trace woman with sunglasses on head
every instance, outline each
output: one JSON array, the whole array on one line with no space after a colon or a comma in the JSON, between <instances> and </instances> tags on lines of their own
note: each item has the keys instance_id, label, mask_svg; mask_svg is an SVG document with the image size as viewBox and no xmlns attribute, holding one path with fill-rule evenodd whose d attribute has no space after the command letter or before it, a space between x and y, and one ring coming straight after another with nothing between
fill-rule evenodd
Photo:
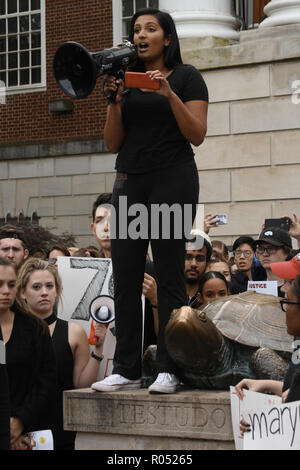
<instances>
[{"instance_id":1,"label":"woman with sunglasses on head","mask_svg":"<svg viewBox=\"0 0 300 470\"><path fill-rule=\"evenodd\" d=\"M282 309L286 314L287 333L295 337L300 337L300 253L290 260L285 262L271 263L272 272L283 279L291 280L291 282L287 283L285 289L285 298L280 300ZM257 392L269 392L282 397L282 402L288 402L300 400L300 348L296 348L294 352L283 382L271 380L260 380L244 379L236 385L236 389L238 396L242 399L244 396L243 389L246 389ZM249 425L242 419L240 430L243 432L249 431Z\"/></svg>"},{"instance_id":2,"label":"woman with sunglasses on head","mask_svg":"<svg viewBox=\"0 0 300 470\"><path fill-rule=\"evenodd\" d=\"M49 332L44 323L40 321L35 317L19 308L15 301L16 297L16 268L7 260L0 257L0 325L6 350L6 364L9 388L10 408L10 445L12 450L26 450L30 445L23 435L28 432L38 430L49 429L51 421L49 410L54 402L57 374L55 357L52 343ZM4 385L1 381L1 393Z\"/></svg>"},{"instance_id":3,"label":"woman with sunglasses on head","mask_svg":"<svg viewBox=\"0 0 300 470\"><path fill-rule=\"evenodd\" d=\"M47 254L46 259L49 263L54 265L57 269L58 267L58 257L63 256L70 257L71 255L68 249L63 245L59 244L55 244L48 250Z\"/></svg>"},{"instance_id":4,"label":"woman with sunglasses on head","mask_svg":"<svg viewBox=\"0 0 300 470\"><path fill-rule=\"evenodd\" d=\"M81 325L59 319L53 311L54 304L60 297L62 289L61 280L55 267L46 261L38 259L30 258L22 267L17 278L17 299L20 306L23 310L46 322L52 339L58 368L58 386L56 390L56 398L55 409L53 414L54 422L52 426L55 450L73 450L75 433L63 430L63 418L62 395L64 390L89 387L97 377L102 356L103 346L106 330L105 325L95 324L95 331L98 341L90 358L88 339L86 333Z\"/></svg>"},{"instance_id":5,"label":"woman with sunglasses on head","mask_svg":"<svg viewBox=\"0 0 300 470\"><path fill-rule=\"evenodd\" d=\"M168 13L154 9L145 9L137 12L131 19L129 38L137 47L138 59L130 71L146 73L150 79L161 86L158 90L131 88L124 93L124 83L120 79L116 85L114 77L107 79L104 89L106 93L117 91L116 102L108 106L104 135L106 145L111 152L119 152L116 163L117 174L112 197L112 204L116 211L117 221L122 210L120 198L125 196L129 210L141 204L147 208L149 217L146 222L148 235L135 238L126 234L125 239L120 235L111 240L111 247L115 294L116 320L116 347L113 374L103 381L92 385L97 391L110 391L141 387L142 315L141 295L148 244L150 240L155 269L158 279L158 304L159 328L157 344L157 367L159 372L156 382L149 387L149 393L174 393L179 382L176 376L176 366L168 355L165 344L165 328L173 309L187 304L184 273L185 255L185 237L176 238L176 229L174 221L170 221L170 236L163 238L162 227L158 226L158 236L150 238L154 224L150 219L152 206L165 204L170 208L176 203L184 213L184 204L191 206L192 219L195 217L199 190L198 174L191 145L199 146L205 139L208 101L207 87L199 71L193 67L182 63L178 37L173 19ZM192 221L184 226L184 220L178 223L189 237ZM131 215L127 220L127 231L132 219Z\"/></svg>"}]
</instances>

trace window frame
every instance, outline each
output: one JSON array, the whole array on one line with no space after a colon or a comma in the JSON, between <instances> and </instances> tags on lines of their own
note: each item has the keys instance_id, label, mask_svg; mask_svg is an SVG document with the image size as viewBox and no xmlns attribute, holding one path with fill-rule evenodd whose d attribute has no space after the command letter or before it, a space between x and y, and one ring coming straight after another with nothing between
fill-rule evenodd
<instances>
[{"instance_id":1,"label":"window frame","mask_svg":"<svg viewBox=\"0 0 300 470\"><path fill-rule=\"evenodd\" d=\"M22 85L12 86L11 87L5 86L5 92L6 96L25 93L45 91L46 89L46 17L46 9L45 0L40 0L40 5L41 27L41 65L41 82L39 83ZM24 15L19 13L9 14L3 15L5 18L10 17L16 17L18 18ZM32 11L39 11L37 10L32 10L28 10L30 16ZM19 75L20 67L17 69ZM32 48L28 50L31 52ZM18 53L21 51L18 49ZM6 34L7 39L8 34ZM30 66L29 70L32 68Z\"/></svg>"},{"instance_id":2,"label":"window frame","mask_svg":"<svg viewBox=\"0 0 300 470\"><path fill-rule=\"evenodd\" d=\"M112 2L113 14L113 41L114 45L121 44L123 41L123 26L122 5L122 0L113 0ZM159 0L158 1L158 9L159 7Z\"/></svg>"}]
</instances>

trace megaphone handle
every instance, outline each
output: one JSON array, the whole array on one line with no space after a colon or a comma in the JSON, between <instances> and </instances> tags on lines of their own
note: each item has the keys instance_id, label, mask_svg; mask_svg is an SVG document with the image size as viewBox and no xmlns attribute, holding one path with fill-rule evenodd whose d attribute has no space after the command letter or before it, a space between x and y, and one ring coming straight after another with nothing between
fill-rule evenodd
<instances>
[{"instance_id":1,"label":"megaphone handle","mask_svg":"<svg viewBox=\"0 0 300 470\"><path fill-rule=\"evenodd\" d=\"M116 98L118 91L119 85L117 85L117 89L115 91L111 91L108 95L107 98L110 103L115 103ZM116 80L120 79L124 80L125 79L125 75L124 70L122 70L122 69L113 74Z\"/></svg>"},{"instance_id":2,"label":"megaphone handle","mask_svg":"<svg viewBox=\"0 0 300 470\"><path fill-rule=\"evenodd\" d=\"M96 344L98 340L98 338L99 337L95 336L95 330L93 321L92 319L91 326L91 327L89 339L88 341L90 345L96 345Z\"/></svg>"},{"instance_id":3,"label":"megaphone handle","mask_svg":"<svg viewBox=\"0 0 300 470\"><path fill-rule=\"evenodd\" d=\"M118 92L119 85L117 85L117 89L115 91L111 91L107 96L107 100L111 103L115 103L117 94Z\"/></svg>"}]
</instances>

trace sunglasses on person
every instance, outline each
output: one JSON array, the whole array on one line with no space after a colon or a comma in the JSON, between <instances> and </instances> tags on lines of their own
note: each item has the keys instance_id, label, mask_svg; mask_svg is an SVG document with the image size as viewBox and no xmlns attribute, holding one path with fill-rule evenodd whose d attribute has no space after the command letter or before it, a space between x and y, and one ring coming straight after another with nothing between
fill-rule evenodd
<instances>
[{"instance_id":1,"label":"sunglasses on person","mask_svg":"<svg viewBox=\"0 0 300 470\"><path fill-rule=\"evenodd\" d=\"M270 246L257 246L256 251L256 253L261 255L262 254L265 252L269 255L275 254L278 250L278 249L282 247Z\"/></svg>"},{"instance_id":2,"label":"sunglasses on person","mask_svg":"<svg viewBox=\"0 0 300 470\"><path fill-rule=\"evenodd\" d=\"M54 265L57 261L57 258L49 258L45 260L50 264Z\"/></svg>"},{"instance_id":3,"label":"sunglasses on person","mask_svg":"<svg viewBox=\"0 0 300 470\"><path fill-rule=\"evenodd\" d=\"M300 307L300 302L295 302L284 299L280 299L281 308L283 312L286 312L287 305L299 305Z\"/></svg>"}]
</instances>

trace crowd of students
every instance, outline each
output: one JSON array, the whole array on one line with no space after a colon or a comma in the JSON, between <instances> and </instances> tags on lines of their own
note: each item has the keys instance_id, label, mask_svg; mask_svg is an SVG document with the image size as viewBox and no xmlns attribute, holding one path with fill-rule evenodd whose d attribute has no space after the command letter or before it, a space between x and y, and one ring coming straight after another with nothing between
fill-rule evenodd
<instances>
[{"instance_id":1,"label":"crowd of students","mask_svg":"<svg viewBox=\"0 0 300 470\"><path fill-rule=\"evenodd\" d=\"M55 449L74 450L75 433L63 430L62 390L89 387L97 380L107 328L100 324L95 325L98 341L91 354L86 333L80 325L57 318L56 309L62 290L62 285L57 269L57 258L61 256L109 257L109 213L102 214L104 209L101 202L109 200L109 195L100 195L95 202L92 229L99 246L90 246L78 250L74 247L67 248L60 244L55 244L40 258L32 257L28 250L21 230L16 227L3 227L0 231L0 377L2 386L0 392L0 447L16 450L29 449L33 446L26 433L34 430L52 429ZM236 239L231 253L221 240L211 241L208 235L209 227L205 226L205 232L193 231L203 236L203 246L199 250L190 242L186 251L185 275L189 306L199 307L218 298L245 291L249 280L273 279L277 281L283 309L286 313L288 332L296 337L300 335L300 250L293 250L291 235L275 227L263 230L256 241L246 235ZM284 383L278 383L264 380L254 381L246 378L236 385L239 395L243 397L243 388L259 391L267 390L280 395L289 401L300 398L300 382L299 367L291 363ZM156 277L152 261L148 258L143 286L148 308L145 330L145 346L155 343L158 329ZM295 239L300 240L300 226L298 218L291 219L291 233ZM95 218L102 223L103 233L97 232ZM246 431L250 428L243 422L240 429Z\"/></svg>"},{"instance_id":2,"label":"crowd of students","mask_svg":"<svg viewBox=\"0 0 300 470\"><path fill-rule=\"evenodd\" d=\"M4 228L0 234L0 331L0 343L5 350L0 361L1 366L0 417L0 448L9 448L13 450L31 449L33 445L27 433L34 431L52 429L55 450L74 450L75 433L63 431L63 390L90 387L98 375L106 332L105 326L100 324L95 325L95 334L98 339L91 354L87 336L84 330L80 325L57 318L56 309L62 290L62 283L56 267L57 256L62 255L61 246L52 247L48 255L53 257L45 260L29 256L21 233L13 228Z\"/></svg>"}]
</instances>

